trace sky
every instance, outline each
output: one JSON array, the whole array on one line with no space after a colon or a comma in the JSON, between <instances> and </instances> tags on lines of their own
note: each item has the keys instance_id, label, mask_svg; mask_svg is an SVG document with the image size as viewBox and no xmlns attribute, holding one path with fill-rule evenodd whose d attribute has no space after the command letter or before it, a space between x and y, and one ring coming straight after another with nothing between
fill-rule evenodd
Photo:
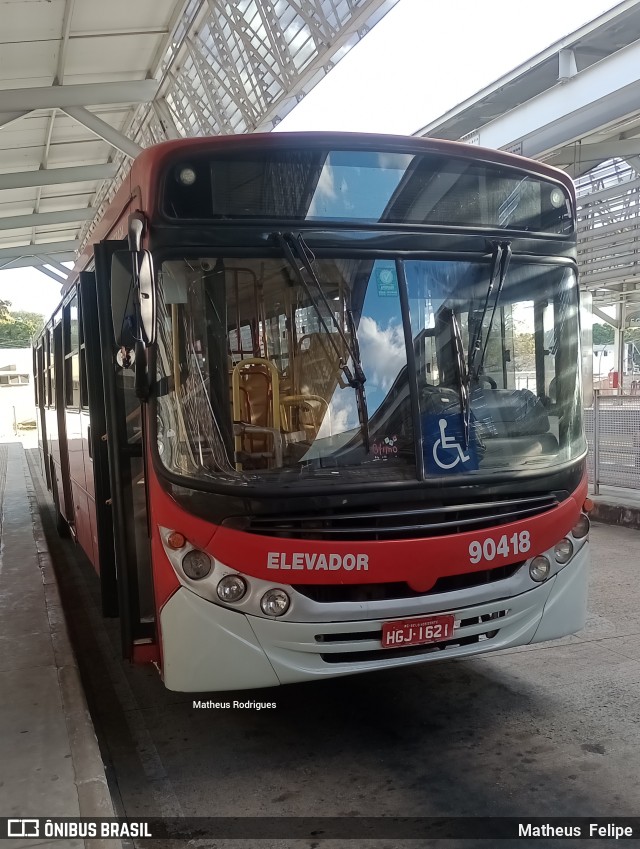
<instances>
[{"instance_id":1,"label":"sky","mask_svg":"<svg viewBox=\"0 0 640 849\"><path fill-rule=\"evenodd\" d=\"M538 0L529 6L512 0L399 0L398 4L374 27L296 107L278 126L278 130L341 130L412 134L482 88L566 35L616 5L608 0ZM27 310L49 315L58 304L60 288L57 283L34 269L19 269L12 271L0 271L0 300L10 300L12 310Z\"/></svg>"}]
</instances>

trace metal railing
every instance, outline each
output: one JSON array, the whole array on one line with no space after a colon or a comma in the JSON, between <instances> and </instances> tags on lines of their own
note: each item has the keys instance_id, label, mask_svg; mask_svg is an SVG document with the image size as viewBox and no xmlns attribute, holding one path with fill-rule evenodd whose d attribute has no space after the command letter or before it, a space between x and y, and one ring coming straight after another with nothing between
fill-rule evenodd
<instances>
[{"instance_id":1,"label":"metal railing","mask_svg":"<svg viewBox=\"0 0 640 849\"><path fill-rule=\"evenodd\" d=\"M594 392L594 406L585 410L585 429L589 448L588 463L589 482L592 486L594 494L599 494L599 486L603 485L640 490L640 395L604 395Z\"/></svg>"}]
</instances>

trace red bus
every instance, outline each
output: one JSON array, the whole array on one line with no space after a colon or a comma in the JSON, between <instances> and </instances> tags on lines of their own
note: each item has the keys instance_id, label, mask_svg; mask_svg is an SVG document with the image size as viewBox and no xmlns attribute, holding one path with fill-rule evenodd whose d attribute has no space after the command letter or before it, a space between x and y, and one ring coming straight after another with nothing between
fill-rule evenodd
<instances>
[{"instance_id":1,"label":"red bus","mask_svg":"<svg viewBox=\"0 0 640 849\"><path fill-rule=\"evenodd\" d=\"M34 346L41 456L62 532L70 530L99 573L104 615L119 615L124 657L157 665L169 690L194 691L256 688L464 656L561 637L581 629L585 620L588 552L574 189L567 175L540 163L468 145L407 137L328 133L297 133L177 140L149 148L139 156L82 253L61 303Z\"/></svg>"}]
</instances>

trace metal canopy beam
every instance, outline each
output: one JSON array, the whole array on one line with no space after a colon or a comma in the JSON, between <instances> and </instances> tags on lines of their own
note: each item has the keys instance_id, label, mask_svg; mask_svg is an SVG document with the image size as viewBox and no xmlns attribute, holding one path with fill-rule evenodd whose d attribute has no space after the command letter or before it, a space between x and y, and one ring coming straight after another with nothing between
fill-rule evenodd
<instances>
[{"instance_id":1,"label":"metal canopy beam","mask_svg":"<svg viewBox=\"0 0 640 849\"><path fill-rule=\"evenodd\" d=\"M618 329L620 328L620 322L619 318L615 318L606 314L593 304L592 309L593 314L600 318L604 322L609 324Z\"/></svg>"},{"instance_id":2,"label":"metal canopy beam","mask_svg":"<svg viewBox=\"0 0 640 849\"><path fill-rule=\"evenodd\" d=\"M535 157L579 139L596 130L635 114L640 97L640 40L579 73L561 85L552 88L480 128L474 135L474 141L482 146L499 149L521 140L523 156Z\"/></svg>"},{"instance_id":3,"label":"metal canopy beam","mask_svg":"<svg viewBox=\"0 0 640 849\"><path fill-rule=\"evenodd\" d=\"M88 182L111 178L116 175L117 165L109 163L102 165L94 165L47 169L0 174L0 190L47 186L89 181Z\"/></svg>"},{"instance_id":4,"label":"metal canopy beam","mask_svg":"<svg viewBox=\"0 0 640 849\"><path fill-rule=\"evenodd\" d=\"M0 112L0 128L8 125L16 121L29 114L29 111L20 110L22 111L6 111Z\"/></svg>"},{"instance_id":5,"label":"metal canopy beam","mask_svg":"<svg viewBox=\"0 0 640 849\"><path fill-rule=\"evenodd\" d=\"M461 116L479 106L486 100L492 101L502 91L517 85L519 80L523 79L531 69L543 66L563 49L574 49L576 44L580 44L580 53L596 53L599 59L603 58L602 50L597 46L590 47L588 42L593 42L601 29L606 29L621 16L633 9L639 0L623 0L601 15L551 45L473 95L416 131L415 135L448 138L455 138L451 135L441 135L443 125L460 120ZM473 133L481 124L471 125L466 123L455 139Z\"/></svg>"},{"instance_id":6,"label":"metal canopy beam","mask_svg":"<svg viewBox=\"0 0 640 849\"><path fill-rule=\"evenodd\" d=\"M51 278L61 286L65 284L66 278L61 277L56 273L43 265L38 265L40 266L36 266L37 270Z\"/></svg>"},{"instance_id":7,"label":"metal canopy beam","mask_svg":"<svg viewBox=\"0 0 640 849\"><path fill-rule=\"evenodd\" d=\"M61 42L59 47L56 74L55 77L55 84L59 86L63 84L67 52L68 48L72 17L76 0L66 0L63 21Z\"/></svg>"},{"instance_id":8,"label":"metal canopy beam","mask_svg":"<svg viewBox=\"0 0 640 849\"><path fill-rule=\"evenodd\" d=\"M64 112L110 144L130 157L135 158L142 151L142 147L131 140L104 121L83 107L75 106L61 107Z\"/></svg>"},{"instance_id":9,"label":"metal canopy beam","mask_svg":"<svg viewBox=\"0 0 640 849\"><path fill-rule=\"evenodd\" d=\"M7 112L32 111L36 109L63 108L77 106L124 103L144 103L152 101L158 88L158 81L148 80L96 83L0 90L0 113Z\"/></svg>"},{"instance_id":10,"label":"metal canopy beam","mask_svg":"<svg viewBox=\"0 0 640 849\"><path fill-rule=\"evenodd\" d=\"M23 215L0 217L0 230L17 229L29 227L36 227L44 225L61 224L80 222L92 219L96 213L96 209L92 208L81 208L83 209L66 210L43 213L35 213Z\"/></svg>"},{"instance_id":11,"label":"metal canopy beam","mask_svg":"<svg viewBox=\"0 0 640 849\"><path fill-rule=\"evenodd\" d=\"M15 259L45 254L48 256L55 256L60 260L59 254L74 252L78 249L80 244L78 240L69 240L65 241L60 241L35 244L29 244L13 247L0 248L0 262L6 259ZM69 261L73 260L75 256L70 256ZM67 261L67 257L65 259L61 261Z\"/></svg>"},{"instance_id":12,"label":"metal canopy beam","mask_svg":"<svg viewBox=\"0 0 640 849\"><path fill-rule=\"evenodd\" d=\"M44 265L51 265L51 257L29 256L25 256L27 255L7 260L0 260L0 270L14 269L28 267L38 267ZM77 255L71 251L58 255L59 262L74 262ZM68 273L69 269L64 269Z\"/></svg>"},{"instance_id":13,"label":"metal canopy beam","mask_svg":"<svg viewBox=\"0 0 640 849\"><path fill-rule=\"evenodd\" d=\"M640 155L640 138L638 139L614 139L605 142L589 143L585 142L564 147L562 150L545 159L546 163L556 167L567 168L572 167L579 171L585 172L591 170L599 164L609 159L618 158L627 160L631 157Z\"/></svg>"},{"instance_id":14,"label":"metal canopy beam","mask_svg":"<svg viewBox=\"0 0 640 849\"><path fill-rule=\"evenodd\" d=\"M63 265L54 258L47 255L39 255L36 259L40 259L44 262L41 264L49 266L55 271L62 275L66 279L69 275L69 269Z\"/></svg>"}]
</instances>

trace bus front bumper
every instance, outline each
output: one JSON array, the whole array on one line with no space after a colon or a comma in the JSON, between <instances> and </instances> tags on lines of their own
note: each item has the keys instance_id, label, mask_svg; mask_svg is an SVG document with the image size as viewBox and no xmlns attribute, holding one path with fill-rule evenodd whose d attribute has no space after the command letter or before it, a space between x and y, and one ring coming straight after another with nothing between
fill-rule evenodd
<instances>
[{"instance_id":1,"label":"bus front bumper","mask_svg":"<svg viewBox=\"0 0 640 849\"><path fill-rule=\"evenodd\" d=\"M555 639L577 632L585 625L589 546L585 543L568 564L545 583L519 595L471 606L449 607L439 613L454 613L456 625L453 639L444 644L433 644L402 649L385 649L380 646L383 620L375 619L318 623L292 622L246 615L211 603L182 587L166 603L160 614L163 654L163 679L167 689L186 692L200 692L251 689L417 664L437 660L458 658Z\"/></svg>"}]
</instances>

